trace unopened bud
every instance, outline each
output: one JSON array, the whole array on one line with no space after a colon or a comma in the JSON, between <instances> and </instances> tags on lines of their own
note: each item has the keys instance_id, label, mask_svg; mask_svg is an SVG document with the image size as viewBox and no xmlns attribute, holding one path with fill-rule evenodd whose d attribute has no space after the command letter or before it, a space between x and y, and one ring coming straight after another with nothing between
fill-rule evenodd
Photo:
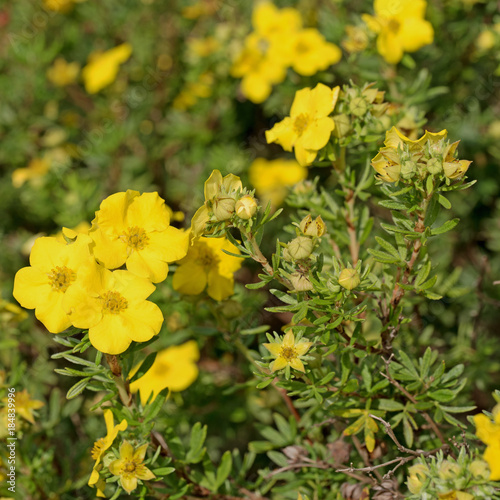
<instances>
[{"instance_id":1,"label":"unopened bud","mask_svg":"<svg viewBox=\"0 0 500 500\"><path fill-rule=\"evenodd\" d=\"M224 221L229 219L233 215L235 208L235 200L230 197L219 197L214 200L213 207L213 212L215 217L217 221Z\"/></svg>"},{"instance_id":2,"label":"unopened bud","mask_svg":"<svg viewBox=\"0 0 500 500\"><path fill-rule=\"evenodd\" d=\"M341 114L333 116L334 124L335 124L334 133L337 138L342 138L347 136L351 130L351 126L349 118L346 114Z\"/></svg>"},{"instance_id":3,"label":"unopened bud","mask_svg":"<svg viewBox=\"0 0 500 500\"><path fill-rule=\"evenodd\" d=\"M367 103L363 97L357 97L351 100L349 107L349 111L354 115L358 117L364 116L367 112L368 108Z\"/></svg>"},{"instance_id":4,"label":"unopened bud","mask_svg":"<svg viewBox=\"0 0 500 500\"><path fill-rule=\"evenodd\" d=\"M439 174L442 170L442 162L440 161L436 158L431 158L427 163L427 170L432 174Z\"/></svg>"},{"instance_id":5,"label":"unopened bud","mask_svg":"<svg viewBox=\"0 0 500 500\"><path fill-rule=\"evenodd\" d=\"M469 469L474 478L479 479L488 479L490 476L490 471L488 465L485 461L481 460L474 460L470 465Z\"/></svg>"},{"instance_id":6,"label":"unopened bud","mask_svg":"<svg viewBox=\"0 0 500 500\"><path fill-rule=\"evenodd\" d=\"M238 301L232 300L226 300L221 304L220 309L221 312L224 317L230 319L235 318L241 315L243 311L243 307Z\"/></svg>"},{"instance_id":7,"label":"unopened bud","mask_svg":"<svg viewBox=\"0 0 500 500\"><path fill-rule=\"evenodd\" d=\"M298 273L295 273L290 276L290 281L293 286L295 291L299 292L312 290L313 286L309 279L302 274Z\"/></svg>"},{"instance_id":8,"label":"unopened bud","mask_svg":"<svg viewBox=\"0 0 500 500\"><path fill-rule=\"evenodd\" d=\"M247 220L252 218L256 212L257 208L257 203L254 197L250 195L245 195L236 202L235 209L237 216L242 219Z\"/></svg>"},{"instance_id":9,"label":"unopened bud","mask_svg":"<svg viewBox=\"0 0 500 500\"><path fill-rule=\"evenodd\" d=\"M410 160L403 162L401 166L401 170L400 174L402 178L406 179L410 179L415 173L417 169L417 163L411 160Z\"/></svg>"},{"instance_id":10,"label":"unopened bud","mask_svg":"<svg viewBox=\"0 0 500 500\"><path fill-rule=\"evenodd\" d=\"M358 286L361 280L359 275L356 269L350 268L345 268L339 275L338 283L344 288L348 290L352 290Z\"/></svg>"},{"instance_id":11,"label":"unopened bud","mask_svg":"<svg viewBox=\"0 0 500 500\"><path fill-rule=\"evenodd\" d=\"M311 238L303 236L299 236L291 241L287 246L288 255L294 260L304 259L310 256L313 250L313 243Z\"/></svg>"},{"instance_id":12,"label":"unopened bud","mask_svg":"<svg viewBox=\"0 0 500 500\"><path fill-rule=\"evenodd\" d=\"M301 231L304 235L309 236L321 237L325 233L326 229L324 222L319 215L313 222L312 217L309 213L300 223L299 227Z\"/></svg>"},{"instance_id":13,"label":"unopened bud","mask_svg":"<svg viewBox=\"0 0 500 500\"><path fill-rule=\"evenodd\" d=\"M460 471L460 467L458 464L450 462L446 460L442 462L439 468L438 474L441 479L446 480L450 480L455 478L459 475Z\"/></svg>"},{"instance_id":14,"label":"unopened bud","mask_svg":"<svg viewBox=\"0 0 500 500\"><path fill-rule=\"evenodd\" d=\"M409 491L414 494L418 494L422 490L427 475L429 471L427 467L423 464L416 464L408 469L409 475L407 484Z\"/></svg>"}]
</instances>

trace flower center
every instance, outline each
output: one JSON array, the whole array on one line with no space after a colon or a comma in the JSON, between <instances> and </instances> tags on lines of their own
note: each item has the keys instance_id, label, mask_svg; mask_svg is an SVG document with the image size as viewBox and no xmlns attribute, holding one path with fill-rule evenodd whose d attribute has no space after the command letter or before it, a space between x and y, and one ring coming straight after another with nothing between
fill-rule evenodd
<instances>
[{"instance_id":1,"label":"flower center","mask_svg":"<svg viewBox=\"0 0 500 500\"><path fill-rule=\"evenodd\" d=\"M93 460L97 460L98 458L101 454L105 444L105 438L101 438L95 442L93 447L91 451L91 456Z\"/></svg>"},{"instance_id":2,"label":"flower center","mask_svg":"<svg viewBox=\"0 0 500 500\"><path fill-rule=\"evenodd\" d=\"M307 53L310 52L310 46L304 42L303 41L299 41L296 46L295 48L298 55L302 55Z\"/></svg>"},{"instance_id":3,"label":"flower center","mask_svg":"<svg viewBox=\"0 0 500 500\"><path fill-rule=\"evenodd\" d=\"M400 22L395 19L390 19L388 23L388 27L389 31L394 32L398 32L400 27Z\"/></svg>"},{"instance_id":4,"label":"flower center","mask_svg":"<svg viewBox=\"0 0 500 500\"><path fill-rule=\"evenodd\" d=\"M170 365L166 363L160 362L155 362L153 366L153 374L157 375L158 376L162 376L166 374L169 370L170 369Z\"/></svg>"},{"instance_id":5,"label":"flower center","mask_svg":"<svg viewBox=\"0 0 500 500\"><path fill-rule=\"evenodd\" d=\"M136 226L127 228L125 235L122 235L122 239L130 249L135 250L142 250L148 245L149 239L148 235L144 229Z\"/></svg>"},{"instance_id":6,"label":"flower center","mask_svg":"<svg viewBox=\"0 0 500 500\"><path fill-rule=\"evenodd\" d=\"M136 469L136 464L133 462L128 462L124 465L123 469L124 473L133 473Z\"/></svg>"},{"instance_id":7,"label":"flower center","mask_svg":"<svg viewBox=\"0 0 500 500\"><path fill-rule=\"evenodd\" d=\"M102 306L103 313L118 314L124 310L128 307L128 302L119 292L111 291L107 291L100 297L103 302L103 308Z\"/></svg>"},{"instance_id":8,"label":"flower center","mask_svg":"<svg viewBox=\"0 0 500 500\"><path fill-rule=\"evenodd\" d=\"M300 135L305 131L309 124L310 120L309 121L309 116L303 113L301 113L296 117L294 121L293 126L294 129L297 134Z\"/></svg>"},{"instance_id":9,"label":"flower center","mask_svg":"<svg viewBox=\"0 0 500 500\"><path fill-rule=\"evenodd\" d=\"M50 271L49 275L48 273L49 282L53 290L59 292L66 292L67 289L76 278L76 273L72 270L64 266L57 266Z\"/></svg>"},{"instance_id":10,"label":"flower center","mask_svg":"<svg viewBox=\"0 0 500 500\"><path fill-rule=\"evenodd\" d=\"M199 253L197 259L196 259L198 264L206 268L209 268L217 265L220 261L219 257L217 257L213 251L206 245L200 245Z\"/></svg>"},{"instance_id":11,"label":"flower center","mask_svg":"<svg viewBox=\"0 0 500 500\"><path fill-rule=\"evenodd\" d=\"M297 357L297 353L294 347L282 347L280 355L282 357L286 360L289 361Z\"/></svg>"}]
</instances>

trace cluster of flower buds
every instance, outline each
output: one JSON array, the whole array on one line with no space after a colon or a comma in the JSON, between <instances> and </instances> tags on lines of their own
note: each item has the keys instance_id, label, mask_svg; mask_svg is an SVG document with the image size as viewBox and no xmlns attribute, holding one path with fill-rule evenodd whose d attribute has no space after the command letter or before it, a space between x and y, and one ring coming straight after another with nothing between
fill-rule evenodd
<instances>
[{"instance_id":1,"label":"cluster of flower buds","mask_svg":"<svg viewBox=\"0 0 500 500\"><path fill-rule=\"evenodd\" d=\"M469 168L471 161L456 159L456 153L459 141L452 143L446 140L447 131L443 130L437 133L426 132L419 140L411 140L393 126L386 134L384 143L385 147L381 148L379 152L372 160L371 164L376 171L379 178L387 182L397 182L401 180L406 183L413 182L415 178L422 180L431 175L441 178L452 179L461 178Z\"/></svg>"},{"instance_id":2,"label":"cluster of flower buds","mask_svg":"<svg viewBox=\"0 0 500 500\"><path fill-rule=\"evenodd\" d=\"M339 113L332 116L335 123L334 135L339 139L344 139L351 136L355 138L360 139L372 133L376 119L382 116L388 107L388 103L384 101L384 92L372 87L373 83L367 84L360 88L352 84L349 86L344 86L340 94L336 110Z\"/></svg>"},{"instance_id":3,"label":"cluster of flower buds","mask_svg":"<svg viewBox=\"0 0 500 500\"><path fill-rule=\"evenodd\" d=\"M488 484L490 471L487 463L476 456L466 454L464 447L456 460L449 458L444 458L442 453L432 458L430 462L424 462L418 463L409 468L408 473L407 486L412 495L408 498L424 498L420 495L425 492L431 498L454 498L462 500L473 500L477 498L490 498L494 488Z\"/></svg>"},{"instance_id":4,"label":"cluster of flower buds","mask_svg":"<svg viewBox=\"0 0 500 500\"><path fill-rule=\"evenodd\" d=\"M227 222L239 222L251 220L258 208L257 202L252 193L247 192L243 187L240 178L232 174L227 175L223 177L219 170L214 170L205 184L204 189L205 200L204 205L197 210L192 220L191 227L193 236L198 237L212 232L210 225Z\"/></svg>"},{"instance_id":5,"label":"cluster of flower buds","mask_svg":"<svg viewBox=\"0 0 500 500\"><path fill-rule=\"evenodd\" d=\"M298 226L297 237L288 243L284 252L284 256L287 260L296 261L305 260L311 255L317 243L318 238L324 235L326 231L326 226L320 215L313 220L311 215L309 214L305 217L304 217Z\"/></svg>"}]
</instances>

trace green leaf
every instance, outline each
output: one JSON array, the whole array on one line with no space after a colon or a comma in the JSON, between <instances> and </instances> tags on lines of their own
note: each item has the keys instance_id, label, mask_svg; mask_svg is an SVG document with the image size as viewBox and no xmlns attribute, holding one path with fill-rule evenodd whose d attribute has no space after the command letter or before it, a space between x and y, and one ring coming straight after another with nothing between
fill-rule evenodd
<instances>
[{"instance_id":1,"label":"green leaf","mask_svg":"<svg viewBox=\"0 0 500 500\"><path fill-rule=\"evenodd\" d=\"M371 249L368 249L368 253L374 257L376 261L383 263L392 264L399 263L400 261L399 253L397 257L396 257L390 254L380 251Z\"/></svg>"},{"instance_id":2,"label":"green leaf","mask_svg":"<svg viewBox=\"0 0 500 500\"><path fill-rule=\"evenodd\" d=\"M161 468L158 468L151 471L158 477L165 476L170 474L175 471L175 468L173 467L165 467Z\"/></svg>"},{"instance_id":3,"label":"green leaf","mask_svg":"<svg viewBox=\"0 0 500 500\"><path fill-rule=\"evenodd\" d=\"M407 418L403 418L403 431L405 439L406 442L408 447L410 448L413 446L414 436L413 429L410 423Z\"/></svg>"},{"instance_id":4,"label":"green leaf","mask_svg":"<svg viewBox=\"0 0 500 500\"><path fill-rule=\"evenodd\" d=\"M166 400L169 393L169 389L165 388L160 392L152 402L146 408L144 414L144 424L154 419L158 414L161 410Z\"/></svg>"},{"instance_id":5,"label":"green leaf","mask_svg":"<svg viewBox=\"0 0 500 500\"><path fill-rule=\"evenodd\" d=\"M285 455L282 453L275 451L268 451L267 454L270 459L280 467L285 467L289 465L288 461Z\"/></svg>"},{"instance_id":6,"label":"green leaf","mask_svg":"<svg viewBox=\"0 0 500 500\"><path fill-rule=\"evenodd\" d=\"M437 401L442 402L448 402L453 400L456 396L456 392L449 389L439 389L435 391L429 391L425 394L427 395L431 398Z\"/></svg>"},{"instance_id":7,"label":"green leaf","mask_svg":"<svg viewBox=\"0 0 500 500\"><path fill-rule=\"evenodd\" d=\"M231 472L232 466L232 453L228 450L222 455L221 463L217 470L216 475L216 489L219 489L226 480Z\"/></svg>"},{"instance_id":8,"label":"green leaf","mask_svg":"<svg viewBox=\"0 0 500 500\"><path fill-rule=\"evenodd\" d=\"M91 380L91 377L88 377L81 380L71 387L68 391L66 395L67 400L68 399L72 399L81 394Z\"/></svg>"},{"instance_id":9,"label":"green leaf","mask_svg":"<svg viewBox=\"0 0 500 500\"><path fill-rule=\"evenodd\" d=\"M375 238L378 244L385 250L399 260L400 260L400 254L398 250L391 244L384 239L380 237L375 237Z\"/></svg>"},{"instance_id":10,"label":"green leaf","mask_svg":"<svg viewBox=\"0 0 500 500\"><path fill-rule=\"evenodd\" d=\"M401 202L393 200L384 200L379 202L379 205L389 209L398 210L405 210L409 207L407 205Z\"/></svg>"},{"instance_id":11,"label":"green leaf","mask_svg":"<svg viewBox=\"0 0 500 500\"><path fill-rule=\"evenodd\" d=\"M138 370L130 380L129 383L131 383L145 375L148 370L150 369L156 358L157 354L157 352L156 352L149 354L145 359L140 366Z\"/></svg>"},{"instance_id":12,"label":"green leaf","mask_svg":"<svg viewBox=\"0 0 500 500\"><path fill-rule=\"evenodd\" d=\"M379 408L380 410L389 411L403 411L405 406L401 403L393 400L386 399L382 399L380 400L379 401Z\"/></svg>"},{"instance_id":13,"label":"green leaf","mask_svg":"<svg viewBox=\"0 0 500 500\"><path fill-rule=\"evenodd\" d=\"M186 463L198 463L202 459L205 452L203 445L205 441L207 432L207 426L202 426L200 422L196 422L193 427L191 432L189 452L186 455Z\"/></svg>"},{"instance_id":14,"label":"green leaf","mask_svg":"<svg viewBox=\"0 0 500 500\"><path fill-rule=\"evenodd\" d=\"M438 203L446 209L450 209L451 208L451 204L449 200L447 198L440 194L438 194Z\"/></svg>"},{"instance_id":15,"label":"green leaf","mask_svg":"<svg viewBox=\"0 0 500 500\"><path fill-rule=\"evenodd\" d=\"M439 227L431 229L431 234L432 236L440 234L443 234L454 229L459 222L460 218L455 218L445 222L444 224Z\"/></svg>"}]
</instances>

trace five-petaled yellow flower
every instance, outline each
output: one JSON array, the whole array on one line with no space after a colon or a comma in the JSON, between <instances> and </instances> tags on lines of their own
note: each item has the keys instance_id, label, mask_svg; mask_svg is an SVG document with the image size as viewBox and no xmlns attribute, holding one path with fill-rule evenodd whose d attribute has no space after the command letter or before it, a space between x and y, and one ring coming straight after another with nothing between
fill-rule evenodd
<instances>
[{"instance_id":1,"label":"five-petaled yellow flower","mask_svg":"<svg viewBox=\"0 0 500 500\"><path fill-rule=\"evenodd\" d=\"M60 57L54 61L51 67L47 71L47 77L51 83L53 83L55 86L62 87L69 85L75 82L78 76L80 69L79 63L75 62L68 63L64 58Z\"/></svg>"},{"instance_id":2,"label":"five-petaled yellow flower","mask_svg":"<svg viewBox=\"0 0 500 500\"><path fill-rule=\"evenodd\" d=\"M35 309L35 315L51 333L60 333L70 326L73 322L63 307L63 301L68 291L72 289L83 266L87 263L93 261L89 250L90 238L85 235L79 235L74 243L68 244L59 241L53 237L42 237L37 239L34 244L30 256L30 267L25 267L18 271L15 277L13 294L16 299L24 308Z\"/></svg>"},{"instance_id":3,"label":"five-petaled yellow flower","mask_svg":"<svg viewBox=\"0 0 500 500\"><path fill-rule=\"evenodd\" d=\"M377 43L377 50L388 63L396 64L402 59L404 52L414 52L433 42L434 32L431 24L425 20L426 0L374 0L375 17L365 14L363 18L370 30L378 34Z\"/></svg>"},{"instance_id":4,"label":"five-petaled yellow flower","mask_svg":"<svg viewBox=\"0 0 500 500\"><path fill-rule=\"evenodd\" d=\"M34 417L34 411L43 407L45 403L41 401L32 399L30 395L26 389L22 390L24 391L16 392L15 397L15 411L17 415L19 415L32 424L35 424ZM1 400L5 403L8 403L8 398L6 397Z\"/></svg>"},{"instance_id":5,"label":"five-petaled yellow flower","mask_svg":"<svg viewBox=\"0 0 500 500\"><path fill-rule=\"evenodd\" d=\"M199 351L197 343L193 340L180 345L167 348L158 352L154 362L146 374L131 384L130 387L132 393L140 391L141 402L145 405L152 392L152 401L166 387L175 392L183 391L195 381L198 375L198 368L196 364L199 358ZM139 367L139 365L132 370L131 375L135 373Z\"/></svg>"},{"instance_id":6,"label":"five-petaled yellow flower","mask_svg":"<svg viewBox=\"0 0 500 500\"><path fill-rule=\"evenodd\" d=\"M310 165L315 159L319 150L327 145L334 127L334 120L328 116L334 110L340 91L340 87L331 88L319 83L314 89L306 88L297 91L290 112L290 116L278 123L270 130L266 131L266 138L268 143L278 143L287 151L294 149L298 163L303 166Z\"/></svg>"},{"instance_id":7,"label":"five-petaled yellow flower","mask_svg":"<svg viewBox=\"0 0 500 500\"><path fill-rule=\"evenodd\" d=\"M119 432L126 430L128 425L127 421L124 418L119 424L115 426L112 411L107 408L104 412L104 416L106 427L106 436L97 440L92 448L91 455L95 462L91 475L88 482L89 487L97 484L99 480L99 476L100 464L105 452L110 448Z\"/></svg>"},{"instance_id":8,"label":"five-petaled yellow flower","mask_svg":"<svg viewBox=\"0 0 500 500\"><path fill-rule=\"evenodd\" d=\"M156 477L143 463L148 445L147 443L142 445L136 449L127 441L124 441L120 447L120 458L114 461L109 464L109 469L112 474L120 477L120 484L125 491L129 494L137 487L138 479L143 480L150 480Z\"/></svg>"},{"instance_id":9,"label":"five-petaled yellow flower","mask_svg":"<svg viewBox=\"0 0 500 500\"><path fill-rule=\"evenodd\" d=\"M225 238L206 238L202 237L194 240L192 245L189 249L187 256L179 262L179 266L173 276L173 288L183 294L194 295L200 294L206 289L209 296L216 300L221 301L234 294L234 273L241 267L242 259L225 254L222 249L239 255L239 250Z\"/></svg>"},{"instance_id":10,"label":"five-petaled yellow flower","mask_svg":"<svg viewBox=\"0 0 500 500\"><path fill-rule=\"evenodd\" d=\"M479 439L485 443L487 447L483 456L484 460L488 463L491 473L490 480L495 481L500 480L500 404L493 409L493 422L486 415L482 414L475 415L473 418L476 426L476 433Z\"/></svg>"},{"instance_id":11,"label":"five-petaled yellow flower","mask_svg":"<svg viewBox=\"0 0 500 500\"><path fill-rule=\"evenodd\" d=\"M95 52L90 55L88 64L82 69L82 76L87 93L93 94L98 92L115 81L121 64L127 61L132 53L132 47L129 43L124 43L105 52Z\"/></svg>"},{"instance_id":12,"label":"five-petaled yellow flower","mask_svg":"<svg viewBox=\"0 0 500 500\"><path fill-rule=\"evenodd\" d=\"M287 365L298 371L305 372L304 366L302 362L299 358L307 353L313 343L302 339L296 342L293 332L290 329L286 334L281 342L263 343L264 347L276 358L270 366L272 372L285 368Z\"/></svg>"},{"instance_id":13,"label":"five-petaled yellow flower","mask_svg":"<svg viewBox=\"0 0 500 500\"><path fill-rule=\"evenodd\" d=\"M94 220L92 229L89 233L95 244L93 251L96 258L107 268L114 269L126 264L127 269L138 276L150 279L154 284L163 281L168 273L168 263L181 259L186 255L188 246L188 235L176 228L170 226L170 216L164 201L156 192L140 194L136 191L129 190L111 195L102 202Z\"/></svg>"},{"instance_id":14,"label":"five-petaled yellow flower","mask_svg":"<svg viewBox=\"0 0 500 500\"><path fill-rule=\"evenodd\" d=\"M157 305L145 299L155 290L155 286L147 279L139 277L128 271L118 270L113 272L93 263L85 266L80 272L79 281L67 293L64 300L64 308L70 314L73 325L78 328L89 329L89 340L95 348L104 353L111 354L119 354L125 351L132 341L139 342L145 342L149 340L160 331L163 320L162 312Z\"/></svg>"}]
</instances>

